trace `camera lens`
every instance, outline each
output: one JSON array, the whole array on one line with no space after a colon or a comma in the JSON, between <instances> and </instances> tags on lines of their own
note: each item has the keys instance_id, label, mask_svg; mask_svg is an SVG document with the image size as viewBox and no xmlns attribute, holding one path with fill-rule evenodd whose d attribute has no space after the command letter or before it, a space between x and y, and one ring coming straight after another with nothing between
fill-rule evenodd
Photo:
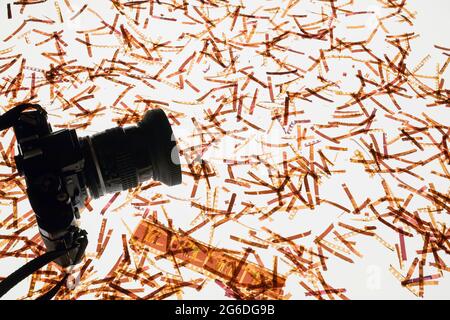
<instances>
[{"instance_id":1,"label":"camera lens","mask_svg":"<svg viewBox=\"0 0 450 320\"><path fill-rule=\"evenodd\" d=\"M161 109L155 109L146 112L142 120L135 126L123 128L117 127L103 131L92 136L81 138L80 141L85 160L85 178L92 197L97 198L105 194L129 189L143 182L152 178L169 186L181 184L181 171L179 157L179 153L171 127L166 115Z\"/></svg>"}]
</instances>

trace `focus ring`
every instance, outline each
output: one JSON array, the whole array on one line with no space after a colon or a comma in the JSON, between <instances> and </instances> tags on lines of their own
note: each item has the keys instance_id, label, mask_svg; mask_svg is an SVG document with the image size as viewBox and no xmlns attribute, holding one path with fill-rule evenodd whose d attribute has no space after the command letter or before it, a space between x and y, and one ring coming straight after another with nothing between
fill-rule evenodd
<instances>
[{"instance_id":1,"label":"focus ring","mask_svg":"<svg viewBox=\"0 0 450 320\"><path fill-rule=\"evenodd\" d=\"M116 154L116 162L118 174L124 191L125 190L138 186L138 179L136 170L132 156L129 152L122 152Z\"/></svg>"}]
</instances>

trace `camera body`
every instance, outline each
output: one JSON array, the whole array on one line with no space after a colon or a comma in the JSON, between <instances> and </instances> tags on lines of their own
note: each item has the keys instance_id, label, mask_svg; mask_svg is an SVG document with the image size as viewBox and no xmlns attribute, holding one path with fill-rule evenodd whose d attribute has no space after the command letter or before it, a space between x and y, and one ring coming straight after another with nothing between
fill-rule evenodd
<instances>
[{"instance_id":1,"label":"camera body","mask_svg":"<svg viewBox=\"0 0 450 320\"><path fill-rule=\"evenodd\" d=\"M85 158L82 151L82 146L75 130L66 129L53 132L51 127L47 120L47 114L42 110L36 110L22 113L13 127L18 144L18 154L15 158L16 166L19 174L25 176L27 191L30 203L35 213L40 233L48 251L72 248L83 230L78 228L77 223L80 211L84 208L84 203L88 196L88 192L84 176ZM79 251L85 248L74 248L56 261L60 265L67 266L79 263L83 255Z\"/></svg>"}]
</instances>

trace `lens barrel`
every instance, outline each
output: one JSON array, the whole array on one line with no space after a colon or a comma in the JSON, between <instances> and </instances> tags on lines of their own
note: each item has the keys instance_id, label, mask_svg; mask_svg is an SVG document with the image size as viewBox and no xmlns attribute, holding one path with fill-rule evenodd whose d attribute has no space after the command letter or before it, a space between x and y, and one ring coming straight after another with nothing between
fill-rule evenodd
<instances>
[{"instance_id":1,"label":"lens barrel","mask_svg":"<svg viewBox=\"0 0 450 320\"><path fill-rule=\"evenodd\" d=\"M178 148L169 122L163 110L159 109L154 109L146 112L142 120L135 126L123 128L117 127L103 131L92 136L81 138L80 141L85 160L85 173L86 183L93 198L97 198L105 194L130 189L151 178L170 186L180 184L182 179Z\"/></svg>"}]
</instances>

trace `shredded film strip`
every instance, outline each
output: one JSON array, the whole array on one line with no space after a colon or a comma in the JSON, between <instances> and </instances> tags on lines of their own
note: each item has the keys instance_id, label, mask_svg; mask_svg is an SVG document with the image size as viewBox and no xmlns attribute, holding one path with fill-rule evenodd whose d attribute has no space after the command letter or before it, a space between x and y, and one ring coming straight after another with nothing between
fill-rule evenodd
<instances>
[{"instance_id":1,"label":"shredded film strip","mask_svg":"<svg viewBox=\"0 0 450 320\"><path fill-rule=\"evenodd\" d=\"M82 135L90 135L110 127L135 124L147 109L162 108L168 115L181 152L183 184L172 188L152 180L132 189L87 202L80 221L89 234L89 243L84 260L75 268L55 299L196 299L219 298L244 299L350 299L373 295L420 298L448 296L448 289L450 184L450 93L448 86L450 43L434 43L425 49L419 44L423 36L416 22L419 12L406 0L356 1L352 0L206 1L120 1L26 0L1 2L2 19L0 55L0 105L2 114L20 102L37 102L47 110L53 129L74 128ZM25 183L15 169L16 141L11 128L0 134L0 280L45 250L26 193ZM44 294L64 276L64 270L53 262L9 292L8 298L32 299Z\"/></svg>"}]
</instances>

